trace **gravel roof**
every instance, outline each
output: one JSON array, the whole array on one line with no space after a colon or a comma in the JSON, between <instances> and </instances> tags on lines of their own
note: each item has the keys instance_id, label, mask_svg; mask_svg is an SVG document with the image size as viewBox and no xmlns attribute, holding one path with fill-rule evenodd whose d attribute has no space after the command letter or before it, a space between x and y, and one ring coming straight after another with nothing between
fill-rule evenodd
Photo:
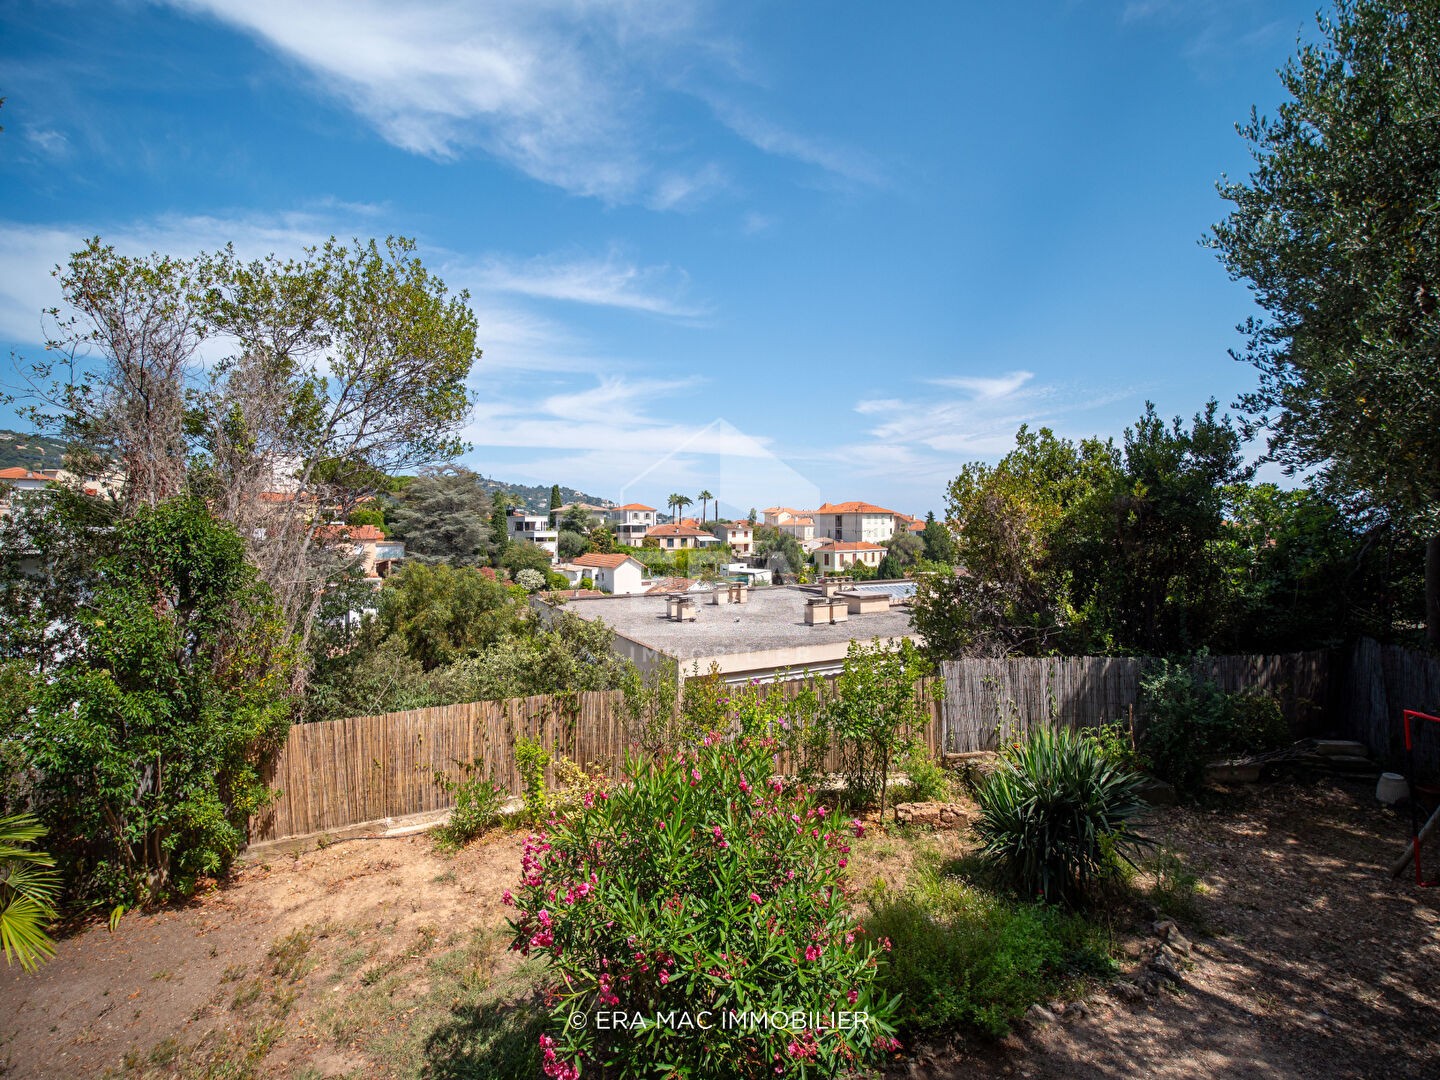
<instances>
[{"instance_id":1,"label":"gravel roof","mask_svg":"<svg viewBox=\"0 0 1440 1080\"><path fill-rule=\"evenodd\" d=\"M585 619L603 621L619 634L677 658L733 654L854 640L913 635L909 607L892 607L886 612L850 616L845 623L810 626L803 621L807 600L818 595L818 591L792 586L752 587L748 604L712 605L708 593L692 593L697 614L694 622L671 621L666 617L666 595L610 596L569 602L564 609Z\"/></svg>"}]
</instances>

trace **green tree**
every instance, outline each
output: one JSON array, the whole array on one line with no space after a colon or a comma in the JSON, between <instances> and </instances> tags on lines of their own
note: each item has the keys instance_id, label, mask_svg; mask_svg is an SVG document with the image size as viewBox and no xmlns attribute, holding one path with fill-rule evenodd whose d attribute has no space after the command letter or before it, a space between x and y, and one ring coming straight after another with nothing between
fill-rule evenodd
<instances>
[{"instance_id":1,"label":"green tree","mask_svg":"<svg viewBox=\"0 0 1440 1080\"><path fill-rule=\"evenodd\" d=\"M549 508L552 512L559 509L563 505L563 501L559 485L556 484L551 487L550 496Z\"/></svg>"},{"instance_id":2,"label":"green tree","mask_svg":"<svg viewBox=\"0 0 1440 1080\"><path fill-rule=\"evenodd\" d=\"M888 544L886 553L876 571L876 576L880 578L901 578L924 557L925 551L923 540L914 534L904 531L897 531Z\"/></svg>"},{"instance_id":3,"label":"green tree","mask_svg":"<svg viewBox=\"0 0 1440 1080\"><path fill-rule=\"evenodd\" d=\"M547 574L552 566L549 551L527 541L518 541L509 544L500 561L500 566L513 575L524 569L533 569Z\"/></svg>"},{"instance_id":4,"label":"green tree","mask_svg":"<svg viewBox=\"0 0 1440 1080\"><path fill-rule=\"evenodd\" d=\"M1426 620L1431 643L1440 644L1440 390L1435 374L1440 348L1440 125L1435 121L1440 85L1440 7L1418 0L1337 0L1334 15L1319 19L1322 41L1304 45L1279 73L1287 97L1273 119L1252 115L1240 129L1256 163L1246 180L1220 182L1220 193L1234 208L1206 237L1234 279L1248 281L1265 315L1241 326L1248 343L1236 356L1259 369L1259 388L1240 399L1255 429L1267 431L1270 456L1292 470L1313 470L1323 483L1342 494L1356 493L1410 521L1425 538Z\"/></svg>"},{"instance_id":5,"label":"green tree","mask_svg":"<svg viewBox=\"0 0 1440 1080\"><path fill-rule=\"evenodd\" d=\"M391 537L405 542L407 559L448 562L454 565L483 565L489 561L496 545L492 535L492 502L477 474L464 466L446 465L422 468L417 476L388 499Z\"/></svg>"},{"instance_id":6,"label":"green tree","mask_svg":"<svg viewBox=\"0 0 1440 1080\"><path fill-rule=\"evenodd\" d=\"M497 491L491 496L492 506L490 525L490 536L492 547L492 564L499 567L504 554L512 544L509 538L509 528L508 517L510 509L518 503L517 499L508 492Z\"/></svg>"},{"instance_id":7,"label":"green tree","mask_svg":"<svg viewBox=\"0 0 1440 1080\"><path fill-rule=\"evenodd\" d=\"M597 525L588 532L589 550L599 553L614 553L616 546L615 537L612 531L606 525Z\"/></svg>"},{"instance_id":8,"label":"green tree","mask_svg":"<svg viewBox=\"0 0 1440 1080\"><path fill-rule=\"evenodd\" d=\"M577 505L572 505L562 516L558 525L559 529L582 534L587 534L595 524L592 513Z\"/></svg>"},{"instance_id":9,"label":"green tree","mask_svg":"<svg viewBox=\"0 0 1440 1080\"><path fill-rule=\"evenodd\" d=\"M707 489L700 491L698 497L702 502L702 526L706 519L709 502L714 499L714 495Z\"/></svg>"},{"instance_id":10,"label":"green tree","mask_svg":"<svg viewBox=\"0 0 1440 1080\"><path fill-rule=\"evenodd\" d=\"M955 560L955 543L954 538L946 524L938 521L932 511L927 513L925 527L921 535L924 546L924 558L936 563L953 564Z\"/></svg>"},{"instance_id":11,"label":"green tree","mask_svg":"<svg viewBox=\"0 0 1440 1080\"><path fill-rule=\"evenodd\" d=\"M521 595L472 568L407 562L399 572L388 578L380 593L379 624L385 633L396 636L404 643L406 653L428 671L466 656L474 655L505 637L522 630L528 618Z\"/></svg>"},{"instance_id":12,"label":"green tree","mask_svg":"<svg viewBox=\"0 0 1440 1080\"><path fill-rule=\"evenodd\" d=\"M274 601L245 558L245 544L231 527L214 519L199 499L183 497L159 502L118 520L94 556L94 577L71 582L80 593L72 648L53 658L19 738L36 776L35 805L47 826L70 888L80 899L109 904L154 903L191 888L198 876L223 873L246 840L249 820L273 795L262 779L266 758L277 749L289 725L288 674L295 654ZM67 534L82 541L94 538L81 531Z\"/></svg>"},{"instance_id":13,"label":"green tree","mask_svg":"<svg viewBox=\"0 0 1440 1080\"><path fill-rule=\"evenodd\" d=\"M562 528L558 533L557 548L559 557L563 560L570 560L590 550L590 539L586 534Z\"/></svg>"}]
</instances>

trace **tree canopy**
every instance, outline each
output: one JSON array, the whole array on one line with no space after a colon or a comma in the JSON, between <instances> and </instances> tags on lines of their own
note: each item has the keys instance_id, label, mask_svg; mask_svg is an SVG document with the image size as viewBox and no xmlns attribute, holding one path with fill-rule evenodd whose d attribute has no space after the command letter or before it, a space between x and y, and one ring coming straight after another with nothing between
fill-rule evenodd
<instances>
[{"instance_id":1,"label":"tree canopy","mask_svg":"<svg viewBox=\"0 0 1440 1080\"><path fill-rule=\"evenodd\" d=\"M1271 119L1254 111L1239 132L1249 144L1256 167L1243 181L1221 180L1220 193L1234 208L1206 237L1234 279L1247 281L1265 314L1242 325L1247 345L1235 355L1259 369L1259 387L1240 399L1253 427L1268 434L1269 454L1291 470L1310 471L1341 495L1356 495L1414 523L1429 537L1440 536L1440 203L1440 6L1419 0L1338 0L1334 14L1319 21L1322 40L1302 46L1279 74L1288 96ZM1430 544L1431 640L1440 640L1440 543Z\"/></svg>"}]
</instances>

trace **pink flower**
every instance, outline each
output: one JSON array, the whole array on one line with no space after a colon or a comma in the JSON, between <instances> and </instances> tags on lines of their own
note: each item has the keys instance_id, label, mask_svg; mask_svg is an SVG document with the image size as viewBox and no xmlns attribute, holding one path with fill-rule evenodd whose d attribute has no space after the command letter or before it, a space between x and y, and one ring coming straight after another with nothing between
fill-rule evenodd
<instances>
[{"instance_id":1,"label":"pink flower","mask_svg":"<svg viewBox=\"0 0 1440 1080\"><path fill-rule=\"evenodd\" d=\"M751 788L746 779L742 776L739 781L739 786L743 793L750 794Z\"/></svg>"},{"instance_id":2,"label":"pink flower","mask_svg":"<svg viewBox=\"0 0 1440 1080\"><path fill-rule=\"evenodd\" d=\"M838 861L838 866L842 869L846 868L848 864L848 860L842 856Z\"/></svg>"},{"instance_id":3,"label":"pink flower","mask_svg":"<svg viewBox=\"0 0 1440 1080\"><path fill-rule=\"evenodd\" d=\"M658 977L659 981L661 985L668 985L669 979L669 974L666 970L661 970Z\"/></svg>"},{"instance_id":4,"label":"pink flower","mask_svg":"<svg viewBox=\"0 0 1440 1080\"><path fill-rule=\"evenodd\" d=\"M819 959L822 953L822 948L818 945L813 943L805 949L805 959L812 962Z\"/></svg>"},{"instance_id":5,"label":"pink flower","mask_svg":"<svg viewBox=\"0 0 1440 1080\"><path fill-rule=\"evenodd\" d=\"M593 808L594 802L594 793L586 792L583 797L583 803L586 809Z\"/></svg>"},{"instance_id":6,"label":"pink flower","mask_svg":"<svg viewBox=\"0 0 1440 1080\"><path fill-rule=\"evenodd\" d=\"M857 1003L858 999L858 990L852 988L846 995L848 1003L853 1005Z\"/></svg>"},{"instance_id":7,"label":"pink flower","mask_svg":"<svg viewBox=\"0 0 1440 1080\"><path fill-rule=\"evenodd\" d=\"M862 838L864 834L864 824L858 819L852 819L850 824L856 838Z\"/></svg>"},{"instance_id":8,"label":"pink flower","mask_svg":"<svg viewBox=\"0 0 1440 1080\"><path fill-rule=\"evenodd\" d=\"M762 899L757 892L751 892L748 897L752 903L758 904L762 903Z\"/></svg>"},{"instance_id":9,"label":"pink flower","mask_svg":"<svg viewBox=\"0 0 1440 1080\"><path fill-rule=\"evenodd\" d=\"M505 889L502 894L502 903L507 906L514 906L514 896L510 889Z\"/></svg>"},{"instance_id":10,"label":"pink flower","mask_svg":"<svg viewBox=\"0 0 1440 1080\"><path fill-rule=\"evenodd\" d=\"M658 820L657 823L657 829L664 830L666 826L664 820Z\"/></svg>"}]
</instances>

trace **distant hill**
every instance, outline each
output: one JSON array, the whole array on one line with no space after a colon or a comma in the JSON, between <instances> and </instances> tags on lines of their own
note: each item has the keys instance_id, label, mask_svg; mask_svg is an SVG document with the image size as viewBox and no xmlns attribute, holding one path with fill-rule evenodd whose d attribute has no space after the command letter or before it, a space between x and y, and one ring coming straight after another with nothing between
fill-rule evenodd
<instances>
[{"instance_id":1,"label":"distant hill","mask_svg":"<svg viewBox=\"0 0 1440 1080\"><path fill-rule=\"evenodd\" d=\"M60 468L67 444L54 439L26 434L12 430L0 429L0 468L22 467L34 470ZM482 476L480 481L489 493L505 491L524 501L525 508L536 513L548 512L550 502L550 486L511 483ZM561 484L562 501L566 503L579 502L602 504L609 501Z\"/></svg>"},{"instance_id":2,"label":"distant hill","mask_svg":"<svg viewBox=\"0 0 1440 1080\"><path fill-rule=\"evenodd\" d=\"M62 459L67 444L46 437L30 435L7 429L0 429L0 468L22 467L33 470L62 468Z\"/></svg>"},{"instance_id":3,"label":"distant hill","mask_svg":"<svg viewBox=\"0 0 1440 1080\"><path fill-rule=\"evenodd\" d=\"M547 513L550 506L550 486L509 483L482 476L480 482L491 495L502 490L524 501L524 508L533 513ZM560 490L563 503L582 502L598 505L602 505L610 501L561 484Z\"/></svg>"}]
</instances>

